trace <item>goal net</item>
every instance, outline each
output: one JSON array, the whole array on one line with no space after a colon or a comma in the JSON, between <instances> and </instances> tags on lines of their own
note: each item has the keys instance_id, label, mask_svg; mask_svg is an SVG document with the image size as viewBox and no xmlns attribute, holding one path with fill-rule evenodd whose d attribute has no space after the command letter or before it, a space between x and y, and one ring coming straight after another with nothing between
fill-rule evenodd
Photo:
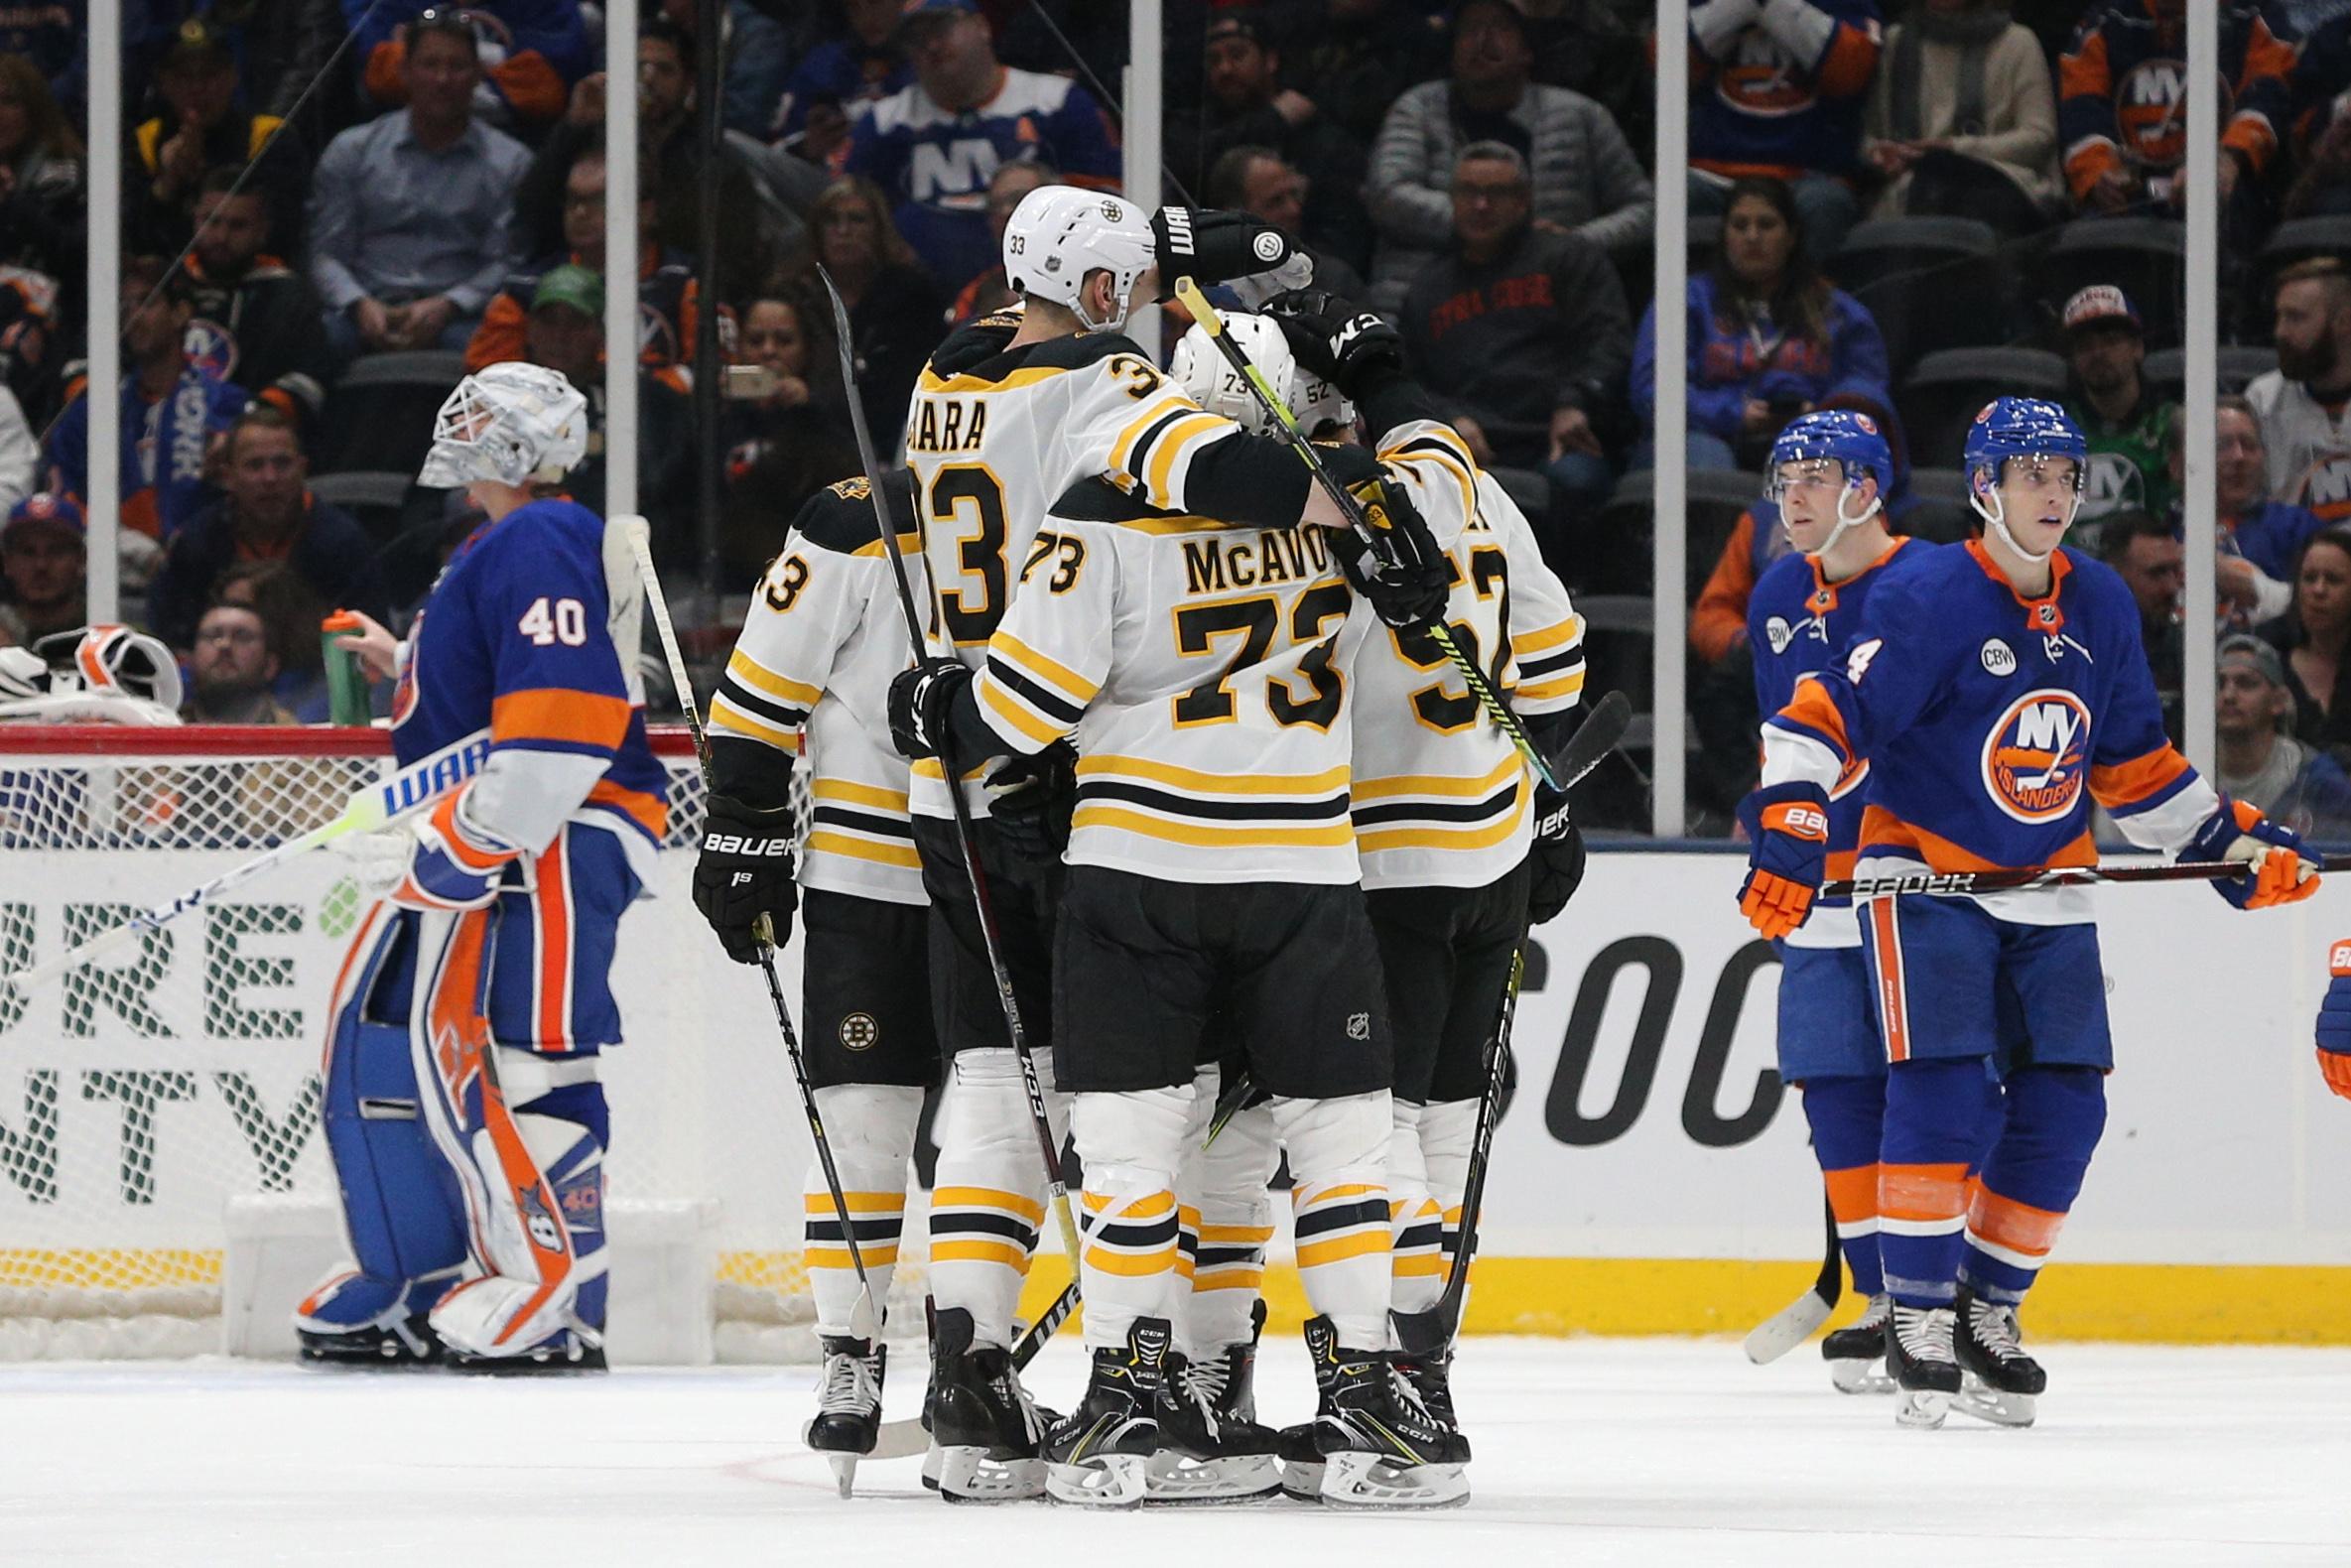
<instances>
[{"instance_id":1,"label":"goal net","mask_svg":"<svg viewBox=\"0 0 2351 1568\"><path fill-rule=\"evenodd\" d=\"M47 1356L185 1355L221 1349L222 1273L229 1214L274 1205L327 1210L336 1188L318 1115L328 998L363 901L344 861L329 850L301 857L157 931L31 990L0 983L0 1360ZM813 1359L812 1310L798 1254L807 1136L789 1067L757 973L724 962L690 900L703 789L683 730L654 737L670 775L671 829L653 885L622 923L613 977L628 1041L603 1057L614 1134L606 1166L612 1210L686 1204L715 1235L714 1339L720 1359ZM367 729L0 725L0 975L52 956L337 815L348 795L391 767L387 732ZM896 1294L919 1305L922 1268L911 1257ZM797 953L779 965L796 994Z\"/></svg>"}]
</instances>

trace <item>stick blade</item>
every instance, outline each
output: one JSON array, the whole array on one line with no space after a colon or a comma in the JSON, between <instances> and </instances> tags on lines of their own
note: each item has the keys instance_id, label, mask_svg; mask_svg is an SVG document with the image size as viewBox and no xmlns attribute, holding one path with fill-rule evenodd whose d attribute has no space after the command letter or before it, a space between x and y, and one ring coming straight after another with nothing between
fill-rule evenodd
<instances>
[{"instance_id":1,"label":"stick blade","mask_svg":"<svg viewBox=\"0 0 2351 1568\"><path fill-rule=\"evenodd\" d=\"M921 1456L930 1447L930 1435L923 1427L919 1418L883 1422L878 1429L875 1446L864 1458L870 1460L891 1460Z\"/></svg>"},{"instance_id":2,"label":"stick blade","mask_svg":"<svg viewBox=\"0 0 2351 1568\"><path fill-rule=\"evenodd\" d=\"M1808 1340L1827 1322L1835 1307L1816 1290L1809 1290L1797 1301L1758 1326L1745 1338L1744 1351L1751 1363L1760 1366L1774 1362Z\"/></svg>"},{"instance_id":3,"label":"stick blade","mask_svg":"<svg viewBox=\"0 0 2351 1568\"><path fill-rule=\"evenodd\" d=\"M1594 769L1621 741L1629 726L1632 707L1622 691L1610 691L1589 710L1582 723L1553 756L1547 759L1562 788L1571 787Z\"/></svg>"}]
</instances>

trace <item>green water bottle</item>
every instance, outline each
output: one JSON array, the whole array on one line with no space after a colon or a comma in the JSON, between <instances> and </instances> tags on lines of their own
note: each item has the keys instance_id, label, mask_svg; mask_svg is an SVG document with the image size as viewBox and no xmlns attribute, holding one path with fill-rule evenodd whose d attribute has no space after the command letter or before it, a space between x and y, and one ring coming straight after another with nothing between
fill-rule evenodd
<instances>
[{"instance_id":1,"label":"green water bottle","mask_svg":"<svg viewBox=\"0 0 2351 1568\"><path fill-rule=\"evenodd\" d=\"M338 609L322 622L322 645L329 699L329 721L336 725L367 725L371 719L368 684L352 645L364 632L359 618L350 611Z\"/></svg>"}]
</instances>

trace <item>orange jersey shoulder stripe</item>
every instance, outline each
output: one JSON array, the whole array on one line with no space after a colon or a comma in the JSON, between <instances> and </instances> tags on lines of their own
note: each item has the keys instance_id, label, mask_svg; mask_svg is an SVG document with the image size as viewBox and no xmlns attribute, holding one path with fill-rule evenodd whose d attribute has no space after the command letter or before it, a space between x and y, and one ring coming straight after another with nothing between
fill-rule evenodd
<instances>
[{"instance_id":1,"label":"orange jersey shoulder stripe","mask_svg":"<svg viewBox=\"0 0 2351 1568\"><path fill-rule=\"evenodd\" d=\"M593 785L587 799L587 804L611 807L631 818L658 843L667 832L668 812L664 801L650 793L626 788L603 778Z\"/></svg>"},{"instance_id":2,"label":"orange jersey shoulder stripe","mask_svg":"<svg viewBox=\"0 0 2351 1568\"><path fill-rule=\"evenodd\" d=\"M1799 680L1790 701L1780 712L1780 716L1830 740L1840 754L1840 760L1851 763L1852 753L1842 714L1819 681L1808 676Z\"/></svg>"},{"instance_id":3,"label":"orange jersey shoulder stripe","mask_svg":"<svg viewBox=\"0 0 2351 1568\"><path fill-rule=\"evenodd\" d=\"M2172 785L2189 770L2190 764L2175 748L2166 744L2140 757L2121 763L2092 767L2088 785L2096 802L2113 810L2146 801Z\"/></svg>"},{"instance_id":4,"label":"orange jersey shoulder stripe","mask_svg":"<svg viewBox=\"0 0 2351 1568\"><path fill-rule=\"evenodd\" d=\"M564 741L616 749L626 733L632 709L624 698L561 689L527 689L498 696L492 704L492 743L538 740Z\"/></svg>"}]
</instances>

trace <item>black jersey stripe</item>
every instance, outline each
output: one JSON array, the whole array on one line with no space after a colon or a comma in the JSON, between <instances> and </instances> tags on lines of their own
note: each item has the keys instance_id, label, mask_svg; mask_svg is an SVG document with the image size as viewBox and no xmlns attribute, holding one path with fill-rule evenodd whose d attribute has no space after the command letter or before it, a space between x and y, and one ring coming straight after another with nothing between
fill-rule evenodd
<instances>
[{"instance_id":1,"label":"black jersey stripe","mask_svg":"<svg viewBox=\"0 0 2351 1568\"><path fill-rule=\"evenodd\" d=\"M913 831L910 818L885 816L840 806L820 803L813 808L813 822L876 835L911 840Z\"/></svg>"},{"instance_id":2,"label":"black jersey stripe","mask_svg":"<svg viewBox=\"0 0 2351 1568\"><path fill-rule=\"evenodd\" d=\"M1079 802L1116 800L1181 817L1220 822L1248 821L1333 821L1347 818L1350 797L1344 792L1313 800L1280 800L1260 797L1234 801L1206 799L1177 794L1131 781L1099 777L1081 780L1078 793Z\"/></svg>"},{"instance_id":3,"label":"black jersey stripe","mask_svg":"<svg viewBox=\"0 0 2351 1568\"><path fill-rule=\"evenodd\" d=\"M1385 1200L1373 1198L1331 1206L1300 1216L1294 1224L1294 1240L1301 1242L1311 1237L1372 1224L1384 1227L1389 1223Z\"/></svg>"},{"instance_id":4,"label":"black jersey stripe","mask_svg":"<svg viewBox=\"0 0 2351 1568\"><path fill-rule=\"evenodd\" d=\"M1582 650L1578 645L1550 655L1517 659L1517 674L1522 682L1548 679L1576 668L1581 668L1585 662Z\"/></svg>"},{"instance_id":5,"label":"black jersey stripe","mask_svg":"<svg viewBox=\"0 0 2351 1568\"><path fill-rule=\"evenodd\" d=\"M1084 707L1061 696L1004 660L990 654L986 660L987 673L998 683L1065 727L1075 727L1083 717Z\"/></svg>"},{"instance_id":6,"label":"black jersey stripe","mask_svg":"<svg viewBox=\"0 0 2351 1568\"><path fill-rule=\"evenodd\" d=\"M722 676L718 690L730 704L784 727L797 728L807 721L808 712L761 695L731 676Z\"/></svg>"},{"instance_id":7,"label":"black jersey stripe","mask_svg":"<svg viewBox=\"0 0 2351 1568\"><path fill-rule=\"evenodd\" d=\"M1151 424L1137 440L1123 466L1125 472L1140 477L1147 473L1148 455L1152 446L1174 424L1182 420L1199 415L1202 411L1195 405L1185 402Z\"/></svg>"},{"instance_id":8,"label":"black jersey stripe","mask_svg":"<svg viewBox=\"0 0 2351 1568\"><path fill-rule=\"evenodd\" d=\"M1516 780L1483 800L1467 802L1403 801L1359 807L1352 814L1358 826L1371 826L1399 822L1428 821L1474 824L1489 821L1507 813L1515 804L1519 787Z\"/></svg>"}]
</instances>

